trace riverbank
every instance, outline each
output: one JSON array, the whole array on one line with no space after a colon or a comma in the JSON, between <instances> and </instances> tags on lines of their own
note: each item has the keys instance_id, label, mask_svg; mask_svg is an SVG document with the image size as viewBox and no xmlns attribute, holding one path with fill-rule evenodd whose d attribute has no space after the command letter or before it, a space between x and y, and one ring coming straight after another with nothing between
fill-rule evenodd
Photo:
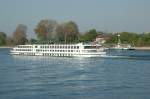
<instances>
[{"instance_id":1,"label":"riverbank","mask_svg":"<svg viewBox=\"0 0 150 99\"><path fill-rule=\"evenodd\" d=\"M150 50L150 47L132 47L136 50Z\"/></svg>"}]
</instances>

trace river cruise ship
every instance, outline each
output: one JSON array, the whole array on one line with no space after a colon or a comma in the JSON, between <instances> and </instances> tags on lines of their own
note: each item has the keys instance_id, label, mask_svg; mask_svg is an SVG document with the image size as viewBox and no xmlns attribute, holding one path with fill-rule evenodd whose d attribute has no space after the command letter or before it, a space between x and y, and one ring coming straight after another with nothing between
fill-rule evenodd
<instances>
[{"instance_id":1,"label":"river cruise ship","mask_svg":"<svg viewBox=\"0 0 150 99\"><path fill-rule=\"evenodd\" d=\"M38 56L51 56L68 57L98 57L102 56L106 54L106 52L104 52L104 48L100 45L96 44L87 44L80 43L76 44L40 44L24 45L19 45L11 49L10 52L13 55L21 55Z\"/></svg>"}]
</instances>

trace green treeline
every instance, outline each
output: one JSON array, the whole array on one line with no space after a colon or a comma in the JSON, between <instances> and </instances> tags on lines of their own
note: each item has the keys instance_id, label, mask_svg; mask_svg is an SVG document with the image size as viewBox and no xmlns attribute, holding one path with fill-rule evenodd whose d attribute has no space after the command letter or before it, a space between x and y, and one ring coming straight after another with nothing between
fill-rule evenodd
<instances>
[{"instance_id":1,"label":"green treeline","mask_svg":"<svg viewBox=\"0 0 150 99\"><path fill-rule=\"evenodd\" d=\"M72 43L85 42L89 42L94 41L97 36L107 37L105 44L116 44L118 41L118 36L117 36L119 33L120 37L121 43L126 44L130 44L134 46L150 46L150 33L133 33L129 32L111 33L107 33L100 31L95 30L97 29L92 29L88 30L84 33L80 33L79 30L78 26L74 21L70 21L62 23L58 23L57 21L53 20L44 19L39 22L34 29L33 29L37 38L27 39L27 26L23 24L19 24L14 31L11 36L7 36L6 33L2 32L0 32L0 46L12 46L21 44L32 43Z\"/></svg>"},{"instance_id":2,"label":"green treeline","mask_svg":"<svg viewBox=\"0 0 150 99\"><path fill-rule=\"evenodd\" d=\"M150 33L139 33L141 34L137 33L124 32L120 32L122 33L112 34L113 33L108 34L110 38L110 40L109 38L106 42L106 44L116 44L118 41L118 36L116 35L120 34L120 37L119 37L121 41L121 43L126 44L131 44L133 46L140 46L138 47L143 46L150 46Z\"/></svg>"}]
</instances>

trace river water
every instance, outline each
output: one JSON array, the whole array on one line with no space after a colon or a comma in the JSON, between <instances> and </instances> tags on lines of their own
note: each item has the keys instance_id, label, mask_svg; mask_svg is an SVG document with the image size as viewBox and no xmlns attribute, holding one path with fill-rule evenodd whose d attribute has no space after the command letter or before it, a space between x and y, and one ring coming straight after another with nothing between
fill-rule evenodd
<instances>
[{"instance_id":1,"label":"river water","mask_svg":"<svg viewBox=\"0 0 150 99\"><path fill-rule=\"evenodd\" d=\"M103 57L99 58L71 58L59 57L21 56L13 56L9 54L9 49L0 49L0 99L150 99L150 51L135 51L137 50L129 51L107 51L107 55Z\"/></svg>"}]
</instances>

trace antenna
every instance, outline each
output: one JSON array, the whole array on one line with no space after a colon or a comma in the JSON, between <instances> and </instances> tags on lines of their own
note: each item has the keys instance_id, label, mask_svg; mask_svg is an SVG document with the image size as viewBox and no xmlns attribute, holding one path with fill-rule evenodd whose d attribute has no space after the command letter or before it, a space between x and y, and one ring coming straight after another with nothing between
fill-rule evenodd
<instances>
[{"instance_id":1,"label":"antenna","mask_svg":"<svg viewBox=\"0 0 150 99\"><path fill-rule=\"evenodd\" d=\"M118 44L121 44L121 41L119 37L120 37L120 34L116 35L118 36Z\"/></svg>"}]
</instances>

